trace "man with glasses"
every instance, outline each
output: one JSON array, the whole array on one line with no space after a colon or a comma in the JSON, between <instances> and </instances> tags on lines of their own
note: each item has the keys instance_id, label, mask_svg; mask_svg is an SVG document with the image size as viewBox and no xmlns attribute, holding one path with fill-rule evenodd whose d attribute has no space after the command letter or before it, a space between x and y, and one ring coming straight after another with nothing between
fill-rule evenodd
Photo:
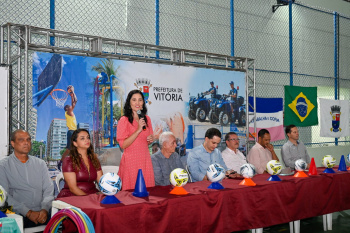
<instances>
[{"instance_id":1,"label":"man with glasses","mask_svg":"<svg viewBox=\"0 0 350 233\"><path fill-rule=\"evenodd\" d=\"M237 134L233 132L226 133L225 140L227 146L226 149L222 151L222 156L227 168L235 171L239 171L241 166L246 163L247 163L246 158L243 154L243 153L238 150L239 146L239 139Z\"/></svg>"}]
</instances>

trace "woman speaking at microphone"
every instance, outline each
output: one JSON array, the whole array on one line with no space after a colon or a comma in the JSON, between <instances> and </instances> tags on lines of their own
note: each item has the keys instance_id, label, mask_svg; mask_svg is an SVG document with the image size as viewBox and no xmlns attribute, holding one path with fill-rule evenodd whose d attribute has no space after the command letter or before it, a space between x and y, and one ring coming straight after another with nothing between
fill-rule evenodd
<instances>
[{"instance_id":1,"label":"woman speaking at microphone","mask_svg":"<svg viewBox=\"0 0 350 233\"><path fill-rule=\"evenodd\" d=\"M122 190L134 189L139 169L142 169L142 171L145 181L147 187L151 187L155 185L153 169L152 163L148 147L153 141L153 131L151 121L147 115L147 110L143 94L138 90L131 90L128 94L124 108L124 116L121 117L118 124L117 133L117 141L119 142L120 148L124 150L120 164L118 175L119 175L122 181Z\"/></svg>"}]
</instances>

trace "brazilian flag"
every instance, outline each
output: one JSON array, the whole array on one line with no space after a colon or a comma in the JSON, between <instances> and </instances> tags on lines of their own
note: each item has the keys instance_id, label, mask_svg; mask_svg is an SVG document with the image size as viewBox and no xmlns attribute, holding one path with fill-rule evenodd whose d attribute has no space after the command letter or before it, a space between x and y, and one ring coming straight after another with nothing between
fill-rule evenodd
<instances>
[{"instance_id":1,"label":"brazilian flag","mask_svg":"<svg viewBox=\"0 0 350 233\"><path fill-rule=\"evenodd\" d=\"M285 90L284 121L285 126L292 124L299 126L310 126L318 124L317 107L317 87L311 87L289 86L285 86Z\"/></svg>"}]
</instances>

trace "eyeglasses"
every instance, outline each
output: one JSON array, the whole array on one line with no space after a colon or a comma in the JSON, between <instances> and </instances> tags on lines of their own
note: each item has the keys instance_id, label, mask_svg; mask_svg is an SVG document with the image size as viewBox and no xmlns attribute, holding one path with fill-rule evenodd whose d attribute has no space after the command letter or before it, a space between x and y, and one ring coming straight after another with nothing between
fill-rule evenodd
<instances>
[{"instance_id":1,"label":"eyeglasses","mask_svg":"<svg viewBox=\"0 0 350 233\"><path fill-rule=\"evenodd\" d=\"M228 139L228 141L239 141L239 139L237 138L230 138L232 139Z\"/></svg>"}]
</instances>

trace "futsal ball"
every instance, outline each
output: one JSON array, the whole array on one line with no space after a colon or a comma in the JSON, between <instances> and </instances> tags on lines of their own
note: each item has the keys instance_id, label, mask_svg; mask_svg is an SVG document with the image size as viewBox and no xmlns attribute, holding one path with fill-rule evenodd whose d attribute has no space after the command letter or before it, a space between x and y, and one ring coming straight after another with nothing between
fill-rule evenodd
<instances>
[{"instance_id":1,"label":"futsal ball","mask_svg":"<svg viewBox=\"0 0 350 233\"><path fill-rule=\"evenodd\" d=\"M214 182L218 182L222 180L225 176L225 170L220 164L214 163L215 164L211 164L207 169L207 176L209 180L209 181Z\"/></svg>"},{"instance_id":2,"label":"futsal ball","mask_svg":"<svg viewBox=\"0 0 350 233\"><path fill-rule=\"evenodd\" d=\"M181 168L175 168L170 174L170 183L174 186L183 186L187 184L188 180L188 174L186 170Z\"/></svg>"},{"instance_id":3,"label":"futsal ball","mask_svg":"<svg viewBox=\"0 0 350 233\"><path fill-rule=\"evenodd\" d=\"M325 155L322 160L322 164L327 168L331 168L335 165L336 161L331 155Z\"/></svg>"},{"instance_id":4,"label":"futsal ball","mask_svg":"<svg viewBox=\"0 0 350 233\"><path fill-rule=\"evenodd\" d=\"M346 157L346 159L348 162L349 164L350 162L350 155L349 153Z\"/></svg>"},{"instance_id":5,"label":"futsal ball","mask_svg":"<svg viewBox=\"0 0 350 233\"><path fill-rule=\"evenodd\" d=\"M272 160L267 163L266 168L267 172L271 175L277 175L281 172L282 168L282 166L280 162L276 160Z\"/></svg>"},{"instance_id":6,"label":"futsal ball","mask_svg":"<svg viewBox=\"0 0 350 233\"><path fill-rule=\"evenodd\" d=\"M67 92L69 93L74 92L74 86L70 85L67 87Z\"/></svg>"},{"instance_id":7,"label":"futsal ball","mask_svg":"<svg viewBox=\"0 0 350 233\"><path fill-rule=\"evenodd\" d=\"M299 159L295 161L295 170L298 171L302 171L306 170L307 166L307 164L303 159Z\"/></svg>"},{"instance_id":8,"label":"futsal ball","mask_svg":"<svg viewBox=\"0 0 350 233\"><path fill-rule=\"evenodd\" d=\"M240 168L240 174L245 178L252 178L256 173L256 171L254 165L247 163L245 164L243 164Z\"/></svg>"},{"instance_id":9,"label":"futsal ball","mask_svg":"<svg viewBox=\"0 0 350 233\"><path fill-rule=\"evenodd\" d=\"M7 195L5 190L0 184L0 207L4 206L6 201Z\"/></svg>"},{"instance_id":10,"label":"futsal ball","mask_svg":"<svg viewBox=\"0 0 350 233\"><path fill-rule=\"evenodd\" d=\"M99 183L100 191L104 194L110 196L114 195L121 190L122 184L122 182L119 176L115 173L112 173L111 172L104 174L100 179Z\"/></svg>"}]
</instances>

